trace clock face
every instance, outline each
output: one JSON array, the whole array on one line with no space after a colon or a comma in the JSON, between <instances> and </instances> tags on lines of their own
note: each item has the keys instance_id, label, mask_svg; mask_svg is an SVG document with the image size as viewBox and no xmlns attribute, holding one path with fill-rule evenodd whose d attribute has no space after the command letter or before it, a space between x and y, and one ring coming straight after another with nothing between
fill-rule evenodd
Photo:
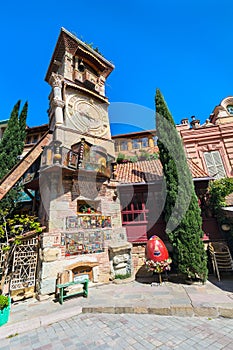
<instances>
[{"instance_id":1,"label":"clock face","mask_svg":"<svg viewBox=\"0 0 233 350\"><path fill-rule=\"evenodd\" d=\"M95 135L101 136L105 134L108 128L108 123L105 116L100 111L98 107L94 104L93 100L89 102L85 100L81 100L76 96L71 96L67 103L67 113L70 120L74 125L76 127L83 132L89 133Z\"/></svg>"}]
</instances>

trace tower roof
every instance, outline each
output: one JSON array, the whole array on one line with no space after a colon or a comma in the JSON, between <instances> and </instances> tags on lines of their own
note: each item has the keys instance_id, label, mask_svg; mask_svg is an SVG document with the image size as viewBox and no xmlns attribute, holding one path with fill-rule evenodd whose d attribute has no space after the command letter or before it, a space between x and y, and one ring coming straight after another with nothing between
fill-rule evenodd
<instances>
[{"instance_id":1,"label":"tower roof","mask_svg":"<svg viewBox=\"0 0 233 350\"><path fill-rule=\"evenodd\" d=\"M114 68L114 65L104 58L101 54L97 52L88 45L79 39L73 34L69 32L69 31L62 27L54 50L47 72L45 77L45 81L48 82L52 72L56 72L59 66L62 62L65 52L68 52L73 55L78 55L88 61L89 65L94 67L98 69L105 78L107 78Z\"/></svg>"}]
</instances>

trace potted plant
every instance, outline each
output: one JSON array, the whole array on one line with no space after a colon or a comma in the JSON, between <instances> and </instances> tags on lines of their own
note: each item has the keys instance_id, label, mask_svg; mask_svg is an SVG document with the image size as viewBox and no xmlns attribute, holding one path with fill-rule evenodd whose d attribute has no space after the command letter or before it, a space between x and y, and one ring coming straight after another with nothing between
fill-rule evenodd
<instances>
[{"instance_id":1,"label":"potted plant","mask_svg":"<svg viewBox=\"0 0 233 350\"><path fill-rule=\"evenodd\" d=\"M7 323L9 319L11 303L11 300L9 296L6 296L2 294L1 296L0 294L0 326L1 326Z\"/></svg>"}]
</instances>

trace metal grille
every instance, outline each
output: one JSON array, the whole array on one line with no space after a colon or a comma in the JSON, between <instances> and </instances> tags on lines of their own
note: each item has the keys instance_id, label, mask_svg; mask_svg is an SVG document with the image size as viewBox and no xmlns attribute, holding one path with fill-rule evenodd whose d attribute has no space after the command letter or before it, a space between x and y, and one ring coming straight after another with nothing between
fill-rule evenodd
<instances>
[{"instance_id":1,"label":"metal grille","mask_svg":"<svg viewBox=\"0 0 233 350\"><path fill-rule=\"evenodd\" d=\"M0 244L0 269L2 267L4 259L4 251L2 250L3 244Z\"/></svg>"},{"instance_id":2,"label":"metal grille","mask_svg":"<svg viewBox=\"0 0 233 350\"><path fill-rule=\"evenodd\" d=\"M2 250L3 244L0 244L0 279L2 275L2 271L4 260L4 251Z\"/></svg>"},{"instance_id":3,"label":"metal grille","mask_svg":"<svg viewBox=\"0 0 233 350\"><path fill-rule=\"evenodd\" d=\"M13 258L12 272L12 277L10 285L10 290L16 290L24 288L29 287L35 286L36 278L36 273L38 254L37 250L38 246L38 238L33 238L26 241L23 241L20 245L16 247Z\"/></svg>"}]
</instances>

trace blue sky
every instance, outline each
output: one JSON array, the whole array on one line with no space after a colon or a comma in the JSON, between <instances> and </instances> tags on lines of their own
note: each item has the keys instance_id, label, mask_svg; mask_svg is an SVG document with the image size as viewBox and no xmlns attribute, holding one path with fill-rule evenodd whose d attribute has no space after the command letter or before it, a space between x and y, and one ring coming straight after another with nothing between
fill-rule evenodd
<instances>
[{"instance_id":1,"label":"blue sky","mask_svg":"<svg viewBox=\"0 0 233 350\"><path fill-rule=\"evenodd\" d=\"M34 2L30 1L11 1L2 3L0 13L1 47L0 63L1 71L0 118L6 120L18 99L29 102L28 125L32 126L47 123L48 96L50 88L44 79L61 27L64 27L80 38L97 46L104 56L114 64L115 68L107 82L107 93L110 102L116 103L123 102L129 106L138 105L147 110L151 110L151 114L142 118L132 111L122 117L124 109L123 103L117 114L116 110L111 121L133 124L146 129L150 129L155 127L153 115L155 88L160 88L177 124L181 119L195 115L203 123L218 103L225 97L233 94L233 86L232 82L233 70L232 58L233 50L232 20L233 8L233 0L194 0L159 0L98 1L64 0Z\"/></svg>"}]
</instances>

